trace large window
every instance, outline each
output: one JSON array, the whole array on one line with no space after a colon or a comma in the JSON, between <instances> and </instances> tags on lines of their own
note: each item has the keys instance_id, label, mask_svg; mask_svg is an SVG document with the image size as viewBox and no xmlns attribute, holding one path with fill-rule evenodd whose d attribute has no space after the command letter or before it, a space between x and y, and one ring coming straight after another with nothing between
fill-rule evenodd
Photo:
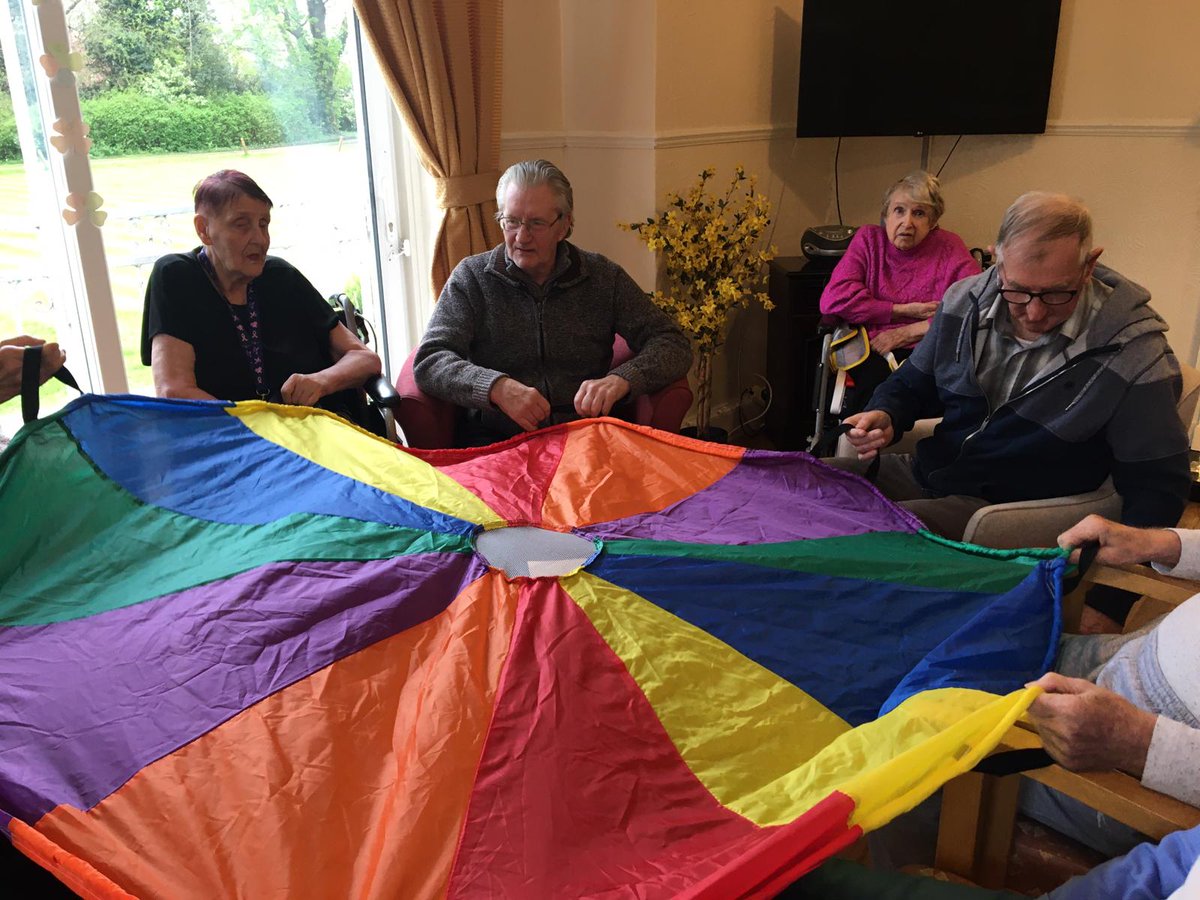
<instances>
[{"instance_id":1,"label":"large window","mask_svg":"<svg viewBox=\"0 0 1200 900\"><path fill-rule=\"evenodd\" d=\"M6 76L0 111L0 336L25 333L59 340L68 350L70 367L89 390L154 393L150 373L140 362L140 327L146 279L156 257L198 245L192 224L191 188L202 177L221 168L239 168L253 177L274 200L271 253L294 262L323 294L347 293L377 326L379 350L393 371L418 336L429 309L425 274L431 226L428 180L416 165L369 52L363 58L350 0L98 0L69 7L5 0L10 10L0 34ZM19 402L0 405L0 431L11 434L19 425ZM42 394L43 414L69 400L73 392L47 385ZM91 128L89 153L78 130L79 116Z\"/></svg>"}]
</instances>

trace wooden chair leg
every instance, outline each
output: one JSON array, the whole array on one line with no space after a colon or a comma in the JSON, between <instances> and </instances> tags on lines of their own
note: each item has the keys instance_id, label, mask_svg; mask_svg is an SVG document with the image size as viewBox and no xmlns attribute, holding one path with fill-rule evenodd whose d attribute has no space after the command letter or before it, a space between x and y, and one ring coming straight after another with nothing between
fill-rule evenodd
<instances>
[{"instance_id":1,"label":"wooden chair leg","mask_svg":"<svg viewBox=\"0 0 1200 900\"><path fill-rule=\"evenodd\" d=\"M943 792L935 864L937 868L959 875L981 886L999 888L1004 885L1016 816L1020 776L997 777L971 772L950 781L943 788Z\"/></svg>"}]
</instances>

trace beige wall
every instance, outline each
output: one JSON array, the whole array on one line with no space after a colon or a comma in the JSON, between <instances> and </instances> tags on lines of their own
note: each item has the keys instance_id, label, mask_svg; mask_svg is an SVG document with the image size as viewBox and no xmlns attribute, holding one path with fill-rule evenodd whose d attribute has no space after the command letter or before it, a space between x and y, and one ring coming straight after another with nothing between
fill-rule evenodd
<instances>
[{"instance_id":1,"label":"beige wall","mask_svg":"<svg viewBox=\"0 0 1200 900\"><path fill-rule=\"evenodd\" d=\"M562 87L565 69L562 51L560 0L521 0L505 4L503 15L502 122L504 134L552 133L560 134L563 128L563 106Z\"/></svg>"},{"instance_id":2,"label":"beige wall","mask_svg":"<svg viewBox=\"0 0 1200 900\"><path fill-rule=\"evenodd\" d=\"M802 0L608 0L513 0L505 9L504 123L506 161L542 152L560 159L577 187L577 240L622 262L645 287L654 280L653 260L632 237L616 230L614 222L648 215L667 190L686 187L703 166L745 163L777 206L775 241L782 255L796 255L804 226L837 220L833 188L834 140L793 138ZM1063 190L1081 197L1092 206L1105 262L1148 287L1171 326L1170 341L1183 359L1195 361L1200 340L1200 67L1200 7L1192 0L1064 0L1047 133L1039 136L965 136L943 172L948 208L944 223L973 245L991 242L1004 207L1020 192L1034 188ZM917 138L851 138L843 141L839 167L842 213L846 222L874 221L881 189L920 163L921 143ZM723 411L764 366L765 315L751 313L733 324L715 399ZM932 147L932 167L940 165L954 138L939 138Z\"/></svg>"},{"instance_id":3,"label":"beige wall","mask_svg":"<svg viewBox=\"0 0 1200 900\"><path fill-rule=\"evenodd\" d=\"M655 31L654 4L638 0L541 0L505 4L502 165L541 155L559 164L572 180L577 214L573 242L620 260L641 284L650 285L654 278L654 258L648 253L630 253L631 245L615 225L630 215L632 197L651 201L655 194L653 144L655 124L654 81ZM511 82L509 76L514 70L520 74Z\"/></svg>"}]
</instances>

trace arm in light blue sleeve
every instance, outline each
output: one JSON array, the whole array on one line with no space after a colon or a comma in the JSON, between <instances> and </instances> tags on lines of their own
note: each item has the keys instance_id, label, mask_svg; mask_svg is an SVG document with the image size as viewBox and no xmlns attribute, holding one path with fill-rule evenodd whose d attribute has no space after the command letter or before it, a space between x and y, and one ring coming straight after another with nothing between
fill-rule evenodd
<instances>
[{"instance_id":1,"label":"arm in light blue sleeve","mask_svg":"<svg viewBox=\"0 0 1200 900\"><path fill-rule=\"evenodd\" d=\"M1170 834L1157 844L1143 843L1125 855L1098 866L1086 874L1072 879L1046 896L1047 900L1091 900L1111 897L1126 900L1164 900L1181 886L1200 855L1200 827Z\"/></svg>"}]
</instances>

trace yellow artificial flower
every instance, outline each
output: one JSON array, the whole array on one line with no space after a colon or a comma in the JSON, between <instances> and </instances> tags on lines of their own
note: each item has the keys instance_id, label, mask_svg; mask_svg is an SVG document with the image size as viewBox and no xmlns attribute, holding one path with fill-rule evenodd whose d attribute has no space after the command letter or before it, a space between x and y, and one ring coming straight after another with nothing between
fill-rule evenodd
<instances>
[{"instance_id":1,"label":"yellow artificial flower","mask_svg":"<svg viewBox=\"0 0 1200 900\"><path fill-rule=\"evenodd\" d=\"M767 310L774 308L763 288L766 282L765 264L776 256L777 247L760 245L771 220L769 199L756 191L757 177L747 174L743 165L738 164L723 195L709 194L708 183L717 173L712 166L701 171L696 182L684 195L673 191L665 194L666 210L640 222L621 223L619 227L636 235L650 250L661 254L663 266L662 288L649 293L650 300L674 317L691 339L699 357L700 379L711 378L711 356L723 341L730 310L735 306L748 307L752 300ZM698 425L707 427L711 386L703 383L699 389Z\"/></svg>"}]
</instances>

